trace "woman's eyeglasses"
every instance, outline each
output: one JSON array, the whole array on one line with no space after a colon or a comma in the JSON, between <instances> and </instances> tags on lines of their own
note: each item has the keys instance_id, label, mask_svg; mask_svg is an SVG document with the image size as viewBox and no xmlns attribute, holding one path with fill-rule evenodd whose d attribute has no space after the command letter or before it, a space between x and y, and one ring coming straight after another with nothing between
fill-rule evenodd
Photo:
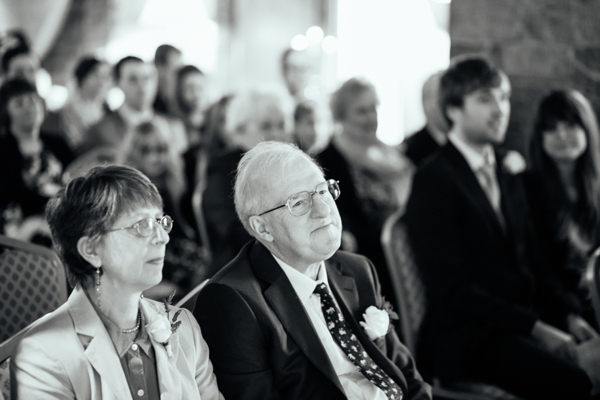
<instances>
[{"instance_id":1,"label":"woman's eyeglasses","mask_svg":"<svg viewBox=\"0 0 600 400\"><path fill-rule=\"evenodd\" d=\"M166 215L159 219L155 219L151 218L141 220L137 222L132 226L113 229L108 231L109 232L120 230L136 229L139 235L144 237L148 237L153 235L155 231L155 226L158 225L164 229L167 234L172 230L174 221L170 216Z\"/></svg>"}]
</instances>

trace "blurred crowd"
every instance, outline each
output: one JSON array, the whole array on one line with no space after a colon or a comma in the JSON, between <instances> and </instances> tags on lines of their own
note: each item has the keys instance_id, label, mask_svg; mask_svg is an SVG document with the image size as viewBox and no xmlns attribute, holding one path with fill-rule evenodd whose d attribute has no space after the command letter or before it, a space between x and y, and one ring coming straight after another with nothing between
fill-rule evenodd
<instances>
[{"instance_id":1,"label":"blurred crowd","mask_svg":"<svg viewBox=\"0 0 600 400\"><path fill-rule=\"evenodd\" d=\"M52 246L44 212L46 203L68 180L106 162L134 166L150 178L164 200L164 212L175 220L165 261L163 284L184 294L227 264L251 238L238 218L232 196L232 184L240 157L261 141L292 142L319 162L327 179L338 180L342 196L336 201L343 222L342 249L368 256L379 275L383 294L393 302L395 295L381 241L382 227L391 215L406 208L406 222L425 281L432 289L429 334L435 349L445 347L443 363L428 353L425 357L434 373L451 381L456 370L447 360L457 356L454 335L465 335L466 340L479 340L444 320L443 311L457 315L448 305L466 292L449 294L448 285L462 289L473 275L477 286L461 306L467 315L483 293L498 285L518 295L499 294L497 302L537 310L543 322L574 336L577 342L586 339L582 326L597 335L589 296L582 282L586 262L600 242L600 149L596 117L590 102L579 92L569 88L553 90L540 99L537 114L532 116L532 132L527 156L508 150L495 153L493 167L514 176L523 187L522 208L528 210L525 228L511 226L502 179L493 184L488 206L498 217L495 228L504 242L496 257L506 257L506 264L517 265L517 254L525 245L532 268L519 264L514 275L504 274L505 266L493 264L501 272L487 276L461 267L488 245L477 243L489 231L468 228L474 222L448 187L452 178L452 167L437 175L433 172L443 155L462 147L450 132L458 123L465 133L475 129L465 100L473 90L500 87L508 77L502 72L492 77L484 76L461 94L440 90L448 71L435 72L423 85L422 100L427 124L397 147L388 145L377 139L379 102L375 86L359 76L345 81L324 101L312 101L303 96L310 67L305 53L290 49L281 54L281 67L286 93L260 87L228 94L213 102L207 100L207 76L197 66L184 64L184 53L168 44L157 47L153 63L128 55L113 65L92 55L79 60L72 74L77 86L62 109L49 111L36 83L41 64L26 37L14 31L2 47L0 102L0 234ZM482 104L499 103L494 115L481 123L502 131L501 139L475 139L501 149L510 111L510 87L500 101L486 91L479 100ZM123 104L111 109L106 94L114 85L123 92ZM461 266L455 275L436 274L444 264ZM331 116L325 133L319 128L324 114ZM466 186L484 182L478 178L464 181ZM531 232L534 241L516 240ZM489 344L498 338L486 336L482 343ZM577 316L578 332L571 316ZM474 360L465 376L473 372ZM490 324L482 317L477 324Z\"/></svg>"}]
</instances>

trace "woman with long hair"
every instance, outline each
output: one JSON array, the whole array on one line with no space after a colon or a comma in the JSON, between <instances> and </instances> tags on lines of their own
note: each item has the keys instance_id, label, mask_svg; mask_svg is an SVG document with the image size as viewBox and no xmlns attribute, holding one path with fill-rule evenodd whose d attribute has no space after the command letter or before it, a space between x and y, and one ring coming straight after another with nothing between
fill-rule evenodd
<instances>
[{"instance_id":1,"label":"woman with long hair","mask_svg":"<svg viewBox=\"0 0 600 400\"><path fill-rule=\"evenodd\" d=\"M594 332L588 330L579 315L585 316L588 321L592 322L591 308L582 279L588 257L600 243L600 153L598 124L590 102L580 93L574 90L555 90L544 96L539 105L530 144L530 168L523 175L536 236L539 243L539 279L551 290L545 290L540 300L541 308L545 314L541 316L552 324L573 334L581 340Z\"/></svg>"}]
</instances>

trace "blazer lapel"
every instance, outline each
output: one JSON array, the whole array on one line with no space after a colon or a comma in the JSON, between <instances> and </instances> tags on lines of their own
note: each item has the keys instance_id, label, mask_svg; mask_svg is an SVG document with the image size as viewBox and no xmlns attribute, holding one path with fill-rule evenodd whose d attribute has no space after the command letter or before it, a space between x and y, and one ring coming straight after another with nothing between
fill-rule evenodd
<instances>
[{"instance_id":1,"label":"blazer lapel","mask_svg":"<svg viewBox=\"0 0 600 400\"><path fill-rule=\"evenodd\" d=\"M167 347L162 344L157 342L149 334L155 352L156 360L156 365L159 383L159 387L162 400L181 400L183 395L182 392L182 385L179 373L177 367L177 362L180 348L179 341L179 335L175 332L169 339ZM149 324L157 317L166 316L156 303L143 299L140 303L140 307L146 319L146 323ZM170 313L169 317L172 318L174 314Z\"/></svg>"},{"instance_id":2,"label":"blazer lapel","mask_svg":"<svg viewBox=\"0 0 600 400\"><path fill-rule=\"evenodd\" d=\"M484 191L471 168L460 152L456 148L450 141L444 148L443 153L446 159L451 166L451 170L456 176L455 182L460 186L464 194L467 195L480 211L483 216L488 220L493 228L500 237L505 238L504 228ZM503 197L502 189L499 182L501 197Z\"/></svg>"},{"instance_id":3,"label":"blazer lapel","mask_svg":"<svg viewBox=\"0 0 600 400\"><path fill-rule=\"evenodd\" d=\"M408 389L406 381L402 373L396 365L392 363L371 340L357 321L354 316L353 310L360 312L358 298L358 292L354 278L350 276L342 274L341 270L338 263L331 260L326 261L328 277L332 291L345 318L353 332L357 337L367 352L379 367L381 368L400 386L404 393L408 393Z\"/></svg>"},{"instance_id":4,"label":"blazer lapel","mask_svg":"<svg viewBox=\"0 0 600 400\"><path fill-rule=\"evenodd\" d=\"M100 376L101 379L102 393L103 398L111 398L106 394L111 393L115 399L132 399L130 390L118 356L111 339L109 335L96 312L82 289L77 287L68 300L70 314L73 320L75 330L82 340L83 347L87 344L84 353L90 363Z\"/></svg>"},{"instance_id":5,"label":"blazer lapel","mask_svg":"<svg viewBox=\"0 0 600 400\"><path fill-rule=\"evenodd\" d=\"M288 335L292 337L301 350L313 364L343 392L343 388L320 340L302 304L296 296L293 287L277 263L265 247L257 241L251 250L250 259L256 276L271 284L264 292L264 295L286 331Z\"/></svg>"}]
</instances>

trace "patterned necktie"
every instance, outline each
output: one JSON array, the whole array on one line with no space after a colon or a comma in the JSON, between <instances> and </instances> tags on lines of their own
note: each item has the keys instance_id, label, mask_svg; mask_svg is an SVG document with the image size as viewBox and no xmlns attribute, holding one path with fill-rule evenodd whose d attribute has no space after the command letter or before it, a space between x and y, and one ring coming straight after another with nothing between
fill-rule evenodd
<instances>
[{"instance_id":1,"label":"patterned necktie","mask_svg":"<svg viewBox=\"0 0 600 400\"><path fill-rule=\"evenodd\" d=\"M401 389L371 358L353 333L350 327L337 307L325 283L319 283L313 292L319 295L321 300L321 307L328 329L337 343L352 362L359 368L361 373L373 384L386 394L389 399L402 400L403 394Z\"/></svg>"}]
</instances>

